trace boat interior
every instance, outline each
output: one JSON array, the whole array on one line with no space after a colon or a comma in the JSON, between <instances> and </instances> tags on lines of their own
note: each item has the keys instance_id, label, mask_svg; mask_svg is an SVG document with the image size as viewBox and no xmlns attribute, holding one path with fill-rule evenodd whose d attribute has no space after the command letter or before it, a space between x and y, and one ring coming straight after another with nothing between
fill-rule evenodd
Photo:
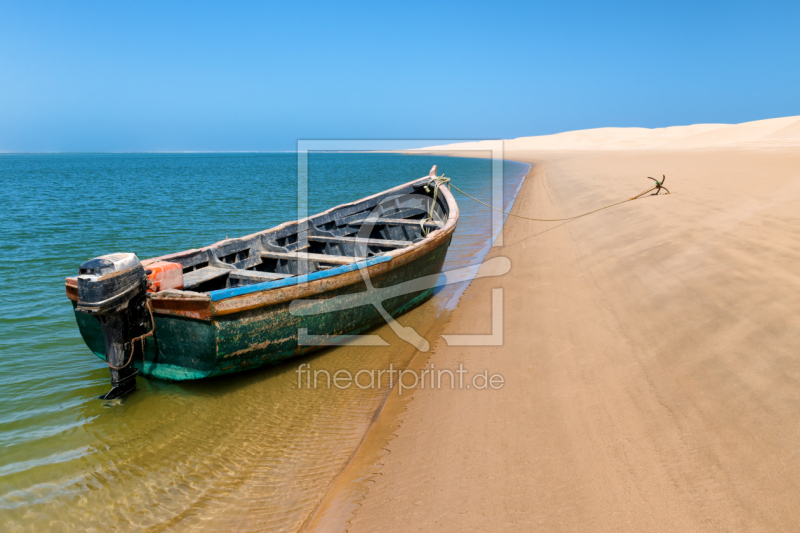
<instances>
[{"instance_id":1,"label":"boat interior","mask_svg":"<svg viewBox=\"0 0 800 533\"><path fill-rule=\"evenodd\" d=\"M183 268L184 291L205 292L277 280L324 270L356 262L394 250L404 248L422 240L431 232L442 227L447 222L448 206L442 195L438 194L434 203L433 187L428 187L429 180L421 179L400 188L350 204L343 205L311 217L305 222L292 222L245 237L221 241L208 247L167 256L159 259L181 264Z\"/></svg>"}]
</instances>

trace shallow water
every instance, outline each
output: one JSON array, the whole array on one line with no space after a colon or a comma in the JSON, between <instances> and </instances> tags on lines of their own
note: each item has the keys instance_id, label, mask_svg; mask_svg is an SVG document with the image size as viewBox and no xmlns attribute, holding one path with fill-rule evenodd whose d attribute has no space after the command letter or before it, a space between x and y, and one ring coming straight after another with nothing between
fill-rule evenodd
<instances>
[{"instance_id":1,"label":"shallow water","mask_svg":"<svg viewBox=\"0 0 800 533\"><path fill-rule=\"evenodd\" d=\"M0 155L0 297L0 520L4 531L171 530L294 531L304 522L358 445L389 391L385 389L298 388L296 366L302 362L331 371L405 367L416 352L385 327L376 330L391 346L331 348L277 367L201 382L168 383L138 378L139 391L119 403L95 400L110 387L106 364L90 353L80 336L62 283L84 260L110 252L132 251L145 258L204 245L268 228L296 216L296 155L290 154ZM434 163L473 196L489 200L491 164L489 160L384 154L311 154L309 158L309 213L314 213L425 175ZM445 264L446 271L479 261L489 238L491 211L456 193L462 215ZM432 300L398 319L424 335L462 287L449 286L439 291ZM529 166L505 162L505 201L510 203Z\"/></svg>"}]
</instances>

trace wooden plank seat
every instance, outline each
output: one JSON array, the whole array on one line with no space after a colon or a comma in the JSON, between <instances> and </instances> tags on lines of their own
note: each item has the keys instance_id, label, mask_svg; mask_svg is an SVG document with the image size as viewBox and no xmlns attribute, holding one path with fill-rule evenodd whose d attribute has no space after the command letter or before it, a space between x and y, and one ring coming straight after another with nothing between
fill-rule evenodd
<instances>
[{"instance_id":1,"label":"wooden plank seat","mask_svg":"<svg viewBox=\"0 0 800 533\"><path fill-rule=\"evenodd\" d=\"M208 266L183 274L184 289L189 289L200 286L203 283L223 276L232 272L233 270L217 267Z\"/></svg>"},{"instance_id":2,"label":"wooden plank seat","mask_svg":"<svg viewBox=\"0 0 800 533\"><path fill-rule=\"evenodd\" d=\"M298 252L275 252L269 251L267 252L261 252L261 257L264 258L286 260L307 260L311 262L344 265L349 264L367 259L363 257L355 257L321 254Z\"/></svg>"},{"instance_id":3,"label":"wooden plank seat","mask_svg":"<svg viewBox=\"0 0 800 533\"><path fill-rule=\"evenodd\" d=\"M421 220L393 218L379 218L374 220L374 225L399 225L420 227ZM347 220L346 225L362 225L367 222L367 217L362 217L362 218L351 220ZM433 221L429 221L424 224L425 228L437 229L441 228L443 224Z\"/></svg>"},{"instance_id":4,"label":"wooden plank seat","mask_svg":"<svg viewBox=\"0 0 800 533\"><path fill-rule=\"evenodd\" d=\"M328 236L309 235L307 240L314 242L320 242L336 244L341 243L362 244L388 247L395 248L403 248L413 244L408 241L391 240L387 239L367 238Z\"/></svg>"},{"instance_id":5,"label":"wooden plank seat","mask_svg":"<svg viewBox=\"0 0 800 533\"><path fill-rule=\"evenodd\" d=\"M293 274L287 274L279 273L237 269L232 271L229 277L232 279L238 279L250 281L261 282L283 279L291 276L292 278Z\"/></svg>"}]
</instances>

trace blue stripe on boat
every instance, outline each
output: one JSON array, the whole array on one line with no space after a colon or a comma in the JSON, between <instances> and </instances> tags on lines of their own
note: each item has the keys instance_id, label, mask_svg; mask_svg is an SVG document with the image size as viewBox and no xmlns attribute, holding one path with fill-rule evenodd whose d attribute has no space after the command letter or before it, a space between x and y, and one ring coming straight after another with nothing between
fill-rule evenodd
<instances>
[{"instance_id":1,"label":"blue stripe on boat","mask_svg":"<svg viewBox=\"0 0 800 533\"><path fill-rule=\"evenodd\" d=\"M355 270L362 267L366 267L385 262L390 261L392 257L385 255L379 255L359 262L341 266L327 270L310 273L305 275L288 278L239 287L223 289L209 292L211 301L217 301L228 298L265 290L269 290L299 284L337 275Z\"/></svg>"}]
</instances>

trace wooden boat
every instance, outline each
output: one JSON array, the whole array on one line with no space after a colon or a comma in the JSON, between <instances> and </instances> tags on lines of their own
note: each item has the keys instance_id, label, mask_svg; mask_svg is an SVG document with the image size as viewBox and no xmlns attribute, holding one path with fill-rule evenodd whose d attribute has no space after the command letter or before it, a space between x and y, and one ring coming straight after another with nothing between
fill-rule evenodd
<instances>
[{"instance_id":1,"label":"wooden boat","mask_svg":"<svg viewBox=\"0 0 800 533\"><path fill-rule=\"evenodd\" d=\"M358 298L370 287L383 288L416 279L430 279L440 272L459 216L456 202L448 189L436 178L434 166L430 175L349 204L338 206L316 215L240 238L227 239L204 248L189 250L140 262L134 254L113 254L93 259L80 266L80 275L66 279L66 292L73 305L80 332L88 347L111 367L112 390L103 398L119 397L135 389L135 374L166 380L192 380L233 373L275 363L320 347L298 343L298 330L315 335L359 334L384 320L373 304L339 306L340 302ZM393 318L431 297L434 283L428 283L414 292L392 296L381 304ZM319 314L297 316L288 309L293 300L324 299Z\"/></svg>"}]
</instances>

